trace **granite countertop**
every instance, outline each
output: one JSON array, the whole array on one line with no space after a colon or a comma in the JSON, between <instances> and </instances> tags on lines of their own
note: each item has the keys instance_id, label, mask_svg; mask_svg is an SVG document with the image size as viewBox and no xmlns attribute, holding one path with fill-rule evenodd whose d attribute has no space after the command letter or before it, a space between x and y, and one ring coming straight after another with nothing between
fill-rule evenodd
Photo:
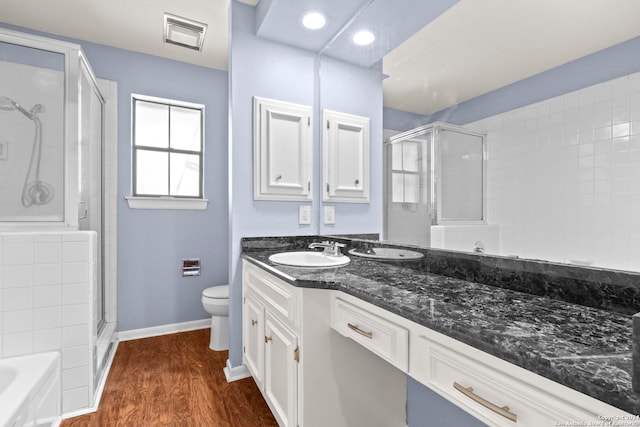
<instances>
[{"instance_id":1,"label":"granite countertop","mask_svg":"<svg viewBox=\"0 0 640 427\"><path fill-rule=\"evenodd\" d=\"M334 289L347 293L559 383L633 414L640 414L640 394L632 392L632 316L468 281L424 272L387 263L351 256L351 263L343 267L331 269L313 269L282 266L269 261L268 256L281 250L256 250L242 255L244 259L265 269L296 287Z\"/></svg>"}]
</instances>

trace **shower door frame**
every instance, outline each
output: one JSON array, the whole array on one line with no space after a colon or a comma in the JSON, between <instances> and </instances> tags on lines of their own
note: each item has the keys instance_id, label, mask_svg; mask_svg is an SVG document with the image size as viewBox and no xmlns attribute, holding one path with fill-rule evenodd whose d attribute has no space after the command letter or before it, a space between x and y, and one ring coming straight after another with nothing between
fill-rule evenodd
<instances>
[{"instance_id":1,"label":"shower door frame","mask_svg":"<svg viewBox=\"0 0 640 427\"><path fill-rule=\"evenodd\" d=\"M389 163L387 146L430 133L428 144L429 167L428 171L429 187L429 195L427 206L430 226L439 225L472 225L487 224L487 134L482 132L474 131L464 127L438 121L429 124L417 127L408 131L395 134L384 141L385 148L384 153L384 214L383 225L384 238L388 239L388 222L389 184ZM451 131L482 138L482 219L477 221L453 220L441 220L441 207L439 201L441 193L441 183L439 177L441 165L440 146L437 142L442 130Z\"/></svg>"},{"instance_id":2,"label":"shower door frame","mask_svg":"<svg viewBox=\"0 0 640 427\"><path fill-rule=\"evenodd\" d=\"M0 42L56 53L64 55L64 65L63 134L63 157L64 161L63 174L63 221L0 221L0 232L7 231L31 231L78 230L78 210L79 196L78 192L79 184L78 172L79 168L78 150L79 138L79 88L77 83L80 75L81 59L83 55L80 45L0 28Z\"/></svg>"}]
</instances>

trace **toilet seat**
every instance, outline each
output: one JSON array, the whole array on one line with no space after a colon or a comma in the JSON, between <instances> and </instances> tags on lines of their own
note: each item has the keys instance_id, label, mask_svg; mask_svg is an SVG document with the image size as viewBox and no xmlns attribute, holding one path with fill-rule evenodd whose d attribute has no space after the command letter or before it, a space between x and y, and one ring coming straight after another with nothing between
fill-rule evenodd
<instances>
[{"instance_id":1,"label":"toilet seat","mask_svg":"<svg viewBox=\"0 0 640 427\"><path fill-rule=\"evenodd\" d=\"M214 299L229 299L229 287L230 286L226 285L211 287L204 289L202 293L203 297Z\"/></svg>"}]
</instances>

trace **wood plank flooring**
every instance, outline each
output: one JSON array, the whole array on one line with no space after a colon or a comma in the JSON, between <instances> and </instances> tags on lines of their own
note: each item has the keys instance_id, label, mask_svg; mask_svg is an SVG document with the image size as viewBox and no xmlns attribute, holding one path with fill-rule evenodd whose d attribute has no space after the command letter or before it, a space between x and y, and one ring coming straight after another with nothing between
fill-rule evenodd
<instances>
[{"instance_id":1,"label":"wood plank flooring","mask_svg":"<svg viewBox=\"0 0 640 427\"><path fill-rule=\"evenodd\" d=\"M209 329L122 342L118 347L97 413L64 420L61 427L76 427L95 426L104 427L119 426L134 427L169 426L173 427L236 426L241 427L278 426L253 379L249 378L227 384L223 371L228 355L226 351L217 352L209 349Z\"/></svg>"}]
</instances>

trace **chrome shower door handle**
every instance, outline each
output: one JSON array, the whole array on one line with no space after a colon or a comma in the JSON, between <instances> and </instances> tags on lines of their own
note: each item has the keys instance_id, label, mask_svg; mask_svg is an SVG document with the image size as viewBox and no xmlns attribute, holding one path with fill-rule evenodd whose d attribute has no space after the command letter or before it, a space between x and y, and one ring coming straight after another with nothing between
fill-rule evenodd
<instances>
[{"instance_id":1,"label":"chrome shower door handle","mask_svg":"<svg viewBox=\"0 0 640 427\"><path fill-rule=\"evenodd\" d=\"M87 219L88 215L88 211L87 202L81 200L78 204L78 219Z\"/></svg>"}]
</instances>

